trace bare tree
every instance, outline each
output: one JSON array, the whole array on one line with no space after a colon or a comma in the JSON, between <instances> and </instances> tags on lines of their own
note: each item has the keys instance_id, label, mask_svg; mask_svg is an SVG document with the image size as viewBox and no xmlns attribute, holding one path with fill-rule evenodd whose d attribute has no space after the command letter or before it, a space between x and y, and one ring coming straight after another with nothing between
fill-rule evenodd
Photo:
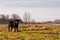
<instances>
[{"instance_id":1,"label":"bare tree","mask_svg":"<svg viewBox=\"0 0 60 40\"><path fill-rule=\"evenodd\" d=\"M13 14L11 15L13 19L20 19L20 18L17 14Z\"/></svg>"},{"instance_id":2,"label":"bare tree","mask_svg":"<svg viewBox=\"0 0 60 40\"><path fill-rule=\"evenodd\" d=\"M9 19L9 15L7 15L1 14L0 16L0 20L8 20Z\"/></svg>"},{"instance_id":3,"label":"bare tree","mask_svg":"<svg viewBox=\"0 0 60 40\"><path fill-rule=\"evenodd\" d=\"M28 13L26 12L23 17L24 22L30 22L30 17L31 19L30 15L31 17L30 13Z\"/></svg>"},{"instance_id":4,"label":"bare tree","mask_svg":"<svg viewBox=\"0 0 60 40\"><path fill-rule=\"evenodd\" d=\"M60 24L60 19L57 19L53 21L55 22L53 23Z\"/></svg>"},{"instance_id":5,"label":"bare tree","mask_svg":"<svg viewBox=\"0 0 60 40\"><path fill-rule=\"evenodd\" d=\"M2 20L5 20L6 18L7 17L3 14L0 16L2 16Z\"/></svg>"},{"instance_id":6,"label":"bare tree","mask_svg":"<svg viewBox=\"0 0 60 40\"><path fill-rule=\"evenodd\" d=\"M9 19L9 15L6 15L6 19Z\"/></svg>"}]
</instances>

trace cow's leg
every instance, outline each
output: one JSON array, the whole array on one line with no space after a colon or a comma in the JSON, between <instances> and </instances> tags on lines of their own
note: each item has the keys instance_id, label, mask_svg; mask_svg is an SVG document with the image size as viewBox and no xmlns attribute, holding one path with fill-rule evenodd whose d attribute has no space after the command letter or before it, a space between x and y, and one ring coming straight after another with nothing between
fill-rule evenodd
<instances>
[{"instance_id":1,"label":"cow's leg","mask_svg":"<svg viewBox=\"0 0 60 40\"><path fill-rule=\"evenodd\" d=\"M15 27L14 30L16 32L18 32L18 27Z\"/></svg>"},{"instance_id":2,"label":"cow's leg","mask_svg":"<svg viewBox=\"0 0 60 40\"><path fill-rule=\"evenodd\" d=\"M14 27L14 32L16 32L16 27Z\"/></svg>"},{"instance_id":3,"label":"cow's leg","mask_svg":"<svg viewBox=\"0 0 60 40\"><path fill-rule=\"evenodd\" d=\"M18 33L18 25L16 25L16 30Z\"/></svg>"},{"instance_id":4,"label":"cow's leg","mask_svg":"<svg viewBox=\"0 0 60 40\"><path fill-rule=\"evenodd\" d=\"M8 25L8 30L10 33L10 25Z\"/></svg>"},{"instance_id":5,"label":"cow's leg","mask_svg":"<svg viewBox=\"0 0 60 40\"><path fill-rule=\"evenodd\" d=\"M16 29L18 33L18 26Z\"/></svg>"},{"instance_id":6,"label":"cow's leg","mask_svg":"<svg viewBox=\"0 0 60 40\"><path fill-rule=\"evenodd\" d=\"M14 27L14 32L16 32L16 24Z\"/></svg>"},{"instance_id":7,"label":"cow's leg","mask_svg":"<svg viewBox=\"0 0 60 40\"><path fill-rule=\"evenodd\" d=\"M11 32L13 29L13 27L11 27Z\"/></svg>"}]
</instances>

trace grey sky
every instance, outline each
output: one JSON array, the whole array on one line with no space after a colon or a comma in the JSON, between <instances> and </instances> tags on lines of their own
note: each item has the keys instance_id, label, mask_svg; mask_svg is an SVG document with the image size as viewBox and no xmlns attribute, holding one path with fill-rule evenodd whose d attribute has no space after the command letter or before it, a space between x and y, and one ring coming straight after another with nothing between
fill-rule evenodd
<instances>
[{"instance_id":1,"label":"grey sky","mask_svg":"<svg viewBox=\"0 0 60 40\"><path fill-rule=\"evenodd\" d=\"M11 15L11 14L15 13L19 15L23 18L23 14L26 12L30 12L32 17L33 18L37 21L44 21L51 20L60 19L60 0L0 0L0 14L7 14Z\"/></svg>"},{"instance_id":2,"label":"grey sky","mask_svg":"<svg viewBox=\"0 0 60 40\"><path fill-rule=\"evenodd\" d=\"M2 6L9 7L60 7L60 0L0 0L0 7L4 7Z\"/></svg>"}]
</instances>

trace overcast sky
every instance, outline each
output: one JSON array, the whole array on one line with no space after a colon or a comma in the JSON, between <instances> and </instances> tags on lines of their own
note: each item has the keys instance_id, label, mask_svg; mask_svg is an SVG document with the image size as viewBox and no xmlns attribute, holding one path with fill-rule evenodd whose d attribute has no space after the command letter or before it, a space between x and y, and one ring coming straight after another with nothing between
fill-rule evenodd
<instances>
[{"instance_id":1,"label":"overcast sky","mask_svg":"<svg viewBox=\"0 0 60 40\"><path fill-rule=\"evenodd\" d=\"M52 20L52 21L56 19L60 19L60 0L0 0L0 14L9 14L10 15L14 13L20 15L21 18L23 18L23 14L26 12L29 12L31 15L31 19L35 19L37 21L48 21Z\"/></svg>"}]
</instances>

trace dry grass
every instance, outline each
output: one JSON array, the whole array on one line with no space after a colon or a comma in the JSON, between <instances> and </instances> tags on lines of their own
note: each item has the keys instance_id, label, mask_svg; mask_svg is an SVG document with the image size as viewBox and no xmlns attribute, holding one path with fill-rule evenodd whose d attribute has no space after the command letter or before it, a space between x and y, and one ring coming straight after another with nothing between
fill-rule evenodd
<instances>
[{"instance_id":1,"label":"dry grass","mask_svg":"<svg viewBox=\"0 0 60 40\"><path fill-rule=\"evenodd\" d=\"M8 25L6 24L0 24L0 40L60 40L60 27L55 25L43 24L20 24L19 26L19 30L22 32L14 32L14 29L12 32L8 32Z\"/></svg>"}]
</instances>

